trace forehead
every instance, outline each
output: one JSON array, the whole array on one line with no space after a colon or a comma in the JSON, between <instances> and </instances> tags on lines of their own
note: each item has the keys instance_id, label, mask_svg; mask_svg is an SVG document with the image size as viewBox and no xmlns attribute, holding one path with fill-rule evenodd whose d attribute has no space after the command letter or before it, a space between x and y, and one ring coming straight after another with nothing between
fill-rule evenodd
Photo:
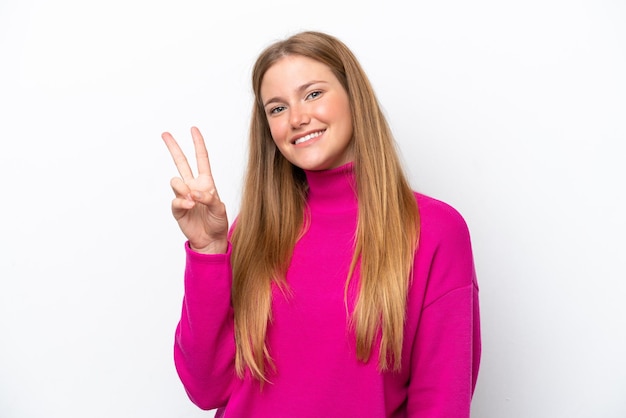
<instances>
[{"instance_id":1,"label":"forehead","mask_svg":"<svg viewBox=\"0 0 626 418\"><path fill-rule=\"evenodd\" d=\"M261 95L264 99L270 95L282 94L286 94L297 90L304 85L313 81L317 82L338 83L337 79L329 66L317 60L299 55L288 55L281 58L268 68L263 77L261 84Z\"/></svg>"}]
</instances>

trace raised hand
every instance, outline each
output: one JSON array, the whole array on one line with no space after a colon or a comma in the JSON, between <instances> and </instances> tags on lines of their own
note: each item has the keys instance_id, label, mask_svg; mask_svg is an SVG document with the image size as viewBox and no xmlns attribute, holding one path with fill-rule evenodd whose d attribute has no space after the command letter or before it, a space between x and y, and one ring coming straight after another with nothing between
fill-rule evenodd
<instances>
[{"instance_id":1,"label":"raised hand","mask_svg":"<svg viewBox=\"0 0 626 418\"><path fill-rule=\"evenodd\" d=\"M172 201L172 213L183 233L189 241L191 248L195 251L202 253L225 253L227 249L228 222L225 206L219 198L211 171L209 159L204 140L198 128L192 126L191 131L195 150L198 172L195 177L183 152L171 134L167 132L163 133L162 137L174 161L180 176L172 179L170 183L176 197Z\"/></svg>"}]
</instances>

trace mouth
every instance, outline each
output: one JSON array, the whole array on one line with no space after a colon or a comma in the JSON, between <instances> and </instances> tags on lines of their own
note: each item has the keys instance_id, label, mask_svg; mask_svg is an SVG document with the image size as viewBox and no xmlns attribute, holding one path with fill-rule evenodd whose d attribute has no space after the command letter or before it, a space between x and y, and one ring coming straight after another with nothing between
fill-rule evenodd
<instances>
[{"instance_id":1,"label":"mouth","mask_svg":"<svg viewBox=\"0 0 626 418\"><path fill-rule=\"evenodd\" d=\"M318 137L323 134L326 130L320 130L322 131L318 131L310 133L302 137L296 139L293 143L296 145L310 141L310 140Z\"/></svg>"}]
</instances>

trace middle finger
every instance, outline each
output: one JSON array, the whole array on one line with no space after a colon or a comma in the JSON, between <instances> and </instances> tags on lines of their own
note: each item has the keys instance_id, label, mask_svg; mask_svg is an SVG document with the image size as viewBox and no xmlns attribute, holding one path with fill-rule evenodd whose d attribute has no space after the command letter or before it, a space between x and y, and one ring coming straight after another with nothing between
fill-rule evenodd
<instances>
[{"instance_id":1,"label":"middle finger","mask_svg":"<svg viewBox=\"0 0 626 418\"><path fill-rule=\"evenodd\" d=\"M179 173L185 182L193 179L194 177L193 173L183 152L172 135L168 132L164 132L162 135L162 139L163 139L173 159Z\"/></svg>"}]
</instances>

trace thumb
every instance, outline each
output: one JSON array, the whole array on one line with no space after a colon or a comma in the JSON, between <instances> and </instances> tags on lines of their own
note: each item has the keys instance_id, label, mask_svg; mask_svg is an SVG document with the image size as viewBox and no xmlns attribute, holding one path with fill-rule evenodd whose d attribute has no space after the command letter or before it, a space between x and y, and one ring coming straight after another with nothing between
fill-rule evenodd
<instances>
[{"instance_id":1,"label":"thumb","mask_svg":"<svg viewBox=\"0 0 626 418\"><path fill-rule=\"evenodd\" d=\"M220 202L219 196L217 195L217 191L214 189L207 191L202 191L196 190L191 192L191 196L194 201L201 203L205 205L210 206L214 205Z\"/></svg>"}]
</instances>

